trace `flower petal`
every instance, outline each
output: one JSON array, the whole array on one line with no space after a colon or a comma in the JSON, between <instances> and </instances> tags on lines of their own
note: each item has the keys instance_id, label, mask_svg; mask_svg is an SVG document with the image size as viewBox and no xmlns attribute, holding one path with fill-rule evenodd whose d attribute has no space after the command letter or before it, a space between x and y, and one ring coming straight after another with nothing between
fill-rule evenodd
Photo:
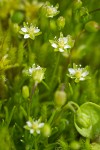
<instances>
[{"instance_id":1,"label":"flower petal","mask_svg":"<svg viewBox=\"0 0 100 150\"><path fill-rule=\"evenodd\" d=\"M27 127L32 127L32 123L29 121L28 121L25 123L29 126Z\"/></svg>"},{"instance_id":2,"label":"flower petal","mask_svg":"<svg viewBox=\"0 0 100 150\"><path fill-rule=\"evenodd\" d=\"M44 126L44 123L39 123L38 127L41 128Z\"/></svg>"},{"instance_id":3,"label":"flower petal","mask_svg":"<svg viewBox=\"0 0 100 150\"><path fill-rule=\"evenodd\" d=\"M59 46L55 43L52 43L52 47L57 48Z\"/></svg>"},{"instance_id":4,"label":"flower petal","mask_svg":"<svg viewBox=\"0 0 100 150\"><path fill-rule=\"evenodd\" d=\"M66 37L63 37L64 44L65 44L69 41L68 40Z\"/></svg>"},{"instance_id":5,"label":"flower petal","mask_svg":"<svg viewBox=\"0 0 100 150\"><path fill-rule=\"evenodd\" d=\"M26 39L30 37L29 34L25 34L24 37Z\"/></svg>"},{"instance_id":6,"label":"flower petal","mask_svg":"<svg viewBox=\"0 0 100 150\"><path fill-rule=\"evenodd\" d=\"M59 48L60 53L61 52L63 52L65 51L61 48Z\"/></svg>"},{"instance_id":7,"label":"flower petal","mask_svg":"<svg viewBox=\"0 0 100 150\"><path fill-rule=\"evenodd\" d=\"M28 32L26 28L24 27L20 29L22 30L20 31L27 32Z\"/></svg>"},{"instance_id":8,"label":"flower petal","mask_svg":"<svg viewBox=\"0 0 100 150\"><path fill-rule=\"evenodd\" d=\"M82 76L79 80L83 81L84 80L86 79L83 77Z\"/></svg>"},{"instance_id":9,"label":"flower petal","mask_svg":"<svg viewBox=\"0 0 100 150\"><path fill-rule=\"evenodd\" d=\"M68 68L69 73L73 75L77 72L72 68Z\"/></svg>"},{"instance_id":10,"label":"flower petal","mask_svg":"<svg viewBox=\"0 0 100 150\"><path fill-rule=\"evenodd\" d=\"M29 68L29 74L33 74L32 73L34 69L35 68Z\"/></svg>"},{"instance_id":11,"label":"flower petal","mask_svg":"<svg viewBox=\"0 0 100 150\"><path fill-rule=\"evenodd\" d=\"M36 129L38 130L36 130L37 134L40 134L40 130Z\"/></svg>"},{"instance_id":12,"label":"flower petal","mask_svg":"<svg viewBox=\"0 0 100 150\"><path fill-rule=\"evenodd\" d=\"M90 72L86 71L82 73L82 77L84 77L88 75L89 73Z\"/></svg>"},{"instance_id":13,"label":"flower petal","mask_svg":"<svg viewBox=\"0 0 100 150\"><path fill-rule=\"evenodd\" d=\"M71 48L71 46L66 44L65 46L64 44L64 49L69 48Z\"/></svg>"},{"instance_id":14,"label":"flower petal","mask_svg":"<svg viewBox=\"0 0 100 150\"><path fill-rule=\"evenodd\" d=\"M30 133L33 134L34 132L34 130L32 129L30 129Z\"/></svg>"},{"instance_id":15,"label":"flower petal","mask_svg":"<svg viewBox=\"0 0 100 150\"><path fill-rule=\"evenodd\" d=\"M41 29L35 28L34 31L34 33L38 33L40 30Z\"/></svg>"}]
</instances>

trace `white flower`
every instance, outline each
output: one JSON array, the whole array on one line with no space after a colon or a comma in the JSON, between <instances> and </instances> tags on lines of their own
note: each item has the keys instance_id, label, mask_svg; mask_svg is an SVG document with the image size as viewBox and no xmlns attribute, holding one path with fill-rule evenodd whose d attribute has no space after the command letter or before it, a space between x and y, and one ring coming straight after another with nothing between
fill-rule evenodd
<instances>
[{"instance_id":1,"label":"white flower","mask_svg":"<svg viewBox=\"0 0 100 150\"><path fill-rule=\"evenodd\" d=\"M44 10L47 17L52 18L58 14L60 12L57 10L59 6L58 3L55 7L48 2L46 2L46 3L43 7Z\"/></svg>"},{"instance_id":2,"label":"white flower","mask_svg":"<svg viewBox=\"0 0 100 150\"><path fill-rule=\"evenodd\" d=\"M53 7L53 5L51 6L47 6L46 10L47 8L46 16L52 18L58 14L60 12L56 10L59 8L57 7Z\"/></svg>"},{"instance_id":3,"label":"white flower","mask_svg":"<svg viewBox=\"0 0 100 150\"><path fill-rule=\"evenodd\" d=\"M30 38L34 40L35 38L35 36L37 36L41 34L40 29L37 29L39 28L32 25L32 23L29 27L27 22L27 24L24 23L24 27L22 27L20 33L24 35L24 39Z\"/></svg>"},{"instance_id":4,"label":"white flower","mask_svg":"<svg viewBox=\"0 0 100 150\"><path fill-rule=\"evenodd\" d=\"M44 123L41 123L40 120L35 120L35 121L31 119L31 121L27 121L25 126L23 127L28 130L29 130L31 134L38 133L36 134L40 134L41 130L41 129L44 125Z\"/></svg>"},{"instance_id":5,"label":"white flower","mask_svg":"<svg viewBox=\"0 0 100 150\"><path fill-rule=\"evenodd\" d=\"M83 68L82 69L80 64L80 66L78 66L74 64L73 63L73 68L68 68L69 74L67 75L71 78L74 78L75 80L75 82L84 81L86 78L87 80L87 77L89 73L88 69L87 71L88 68L87 67Z\"/></svg>"},{"instance_id":6,"label":"white flower","mask_svg":"<svg viewBox=\"0 0 100 150\"><path fill-rule=\"evenodd\" d=\"M33 80L38 83L41 82L44 78L44 76L45 68L43 68L37 65L37 66L34 64L33 63L32 68L29 68L29 75L32 76Z\"/></svg>"},{"instance_id":7,"label":"white flower","mask_svg":"<svg viewBox=\"0 0 100 150\"><path fill-rule=\"evenodd\" d=\"M68 37L63 37L63 35L64 34L60 33L60 36L57 40L56 36L54 40L49 40L51 44L51 46L56 50L54 51L64 52L68 49L69 49L73 46L74 42L74 40L72 40L70 35L66 36Z\"/></svg>"}]
</instances>

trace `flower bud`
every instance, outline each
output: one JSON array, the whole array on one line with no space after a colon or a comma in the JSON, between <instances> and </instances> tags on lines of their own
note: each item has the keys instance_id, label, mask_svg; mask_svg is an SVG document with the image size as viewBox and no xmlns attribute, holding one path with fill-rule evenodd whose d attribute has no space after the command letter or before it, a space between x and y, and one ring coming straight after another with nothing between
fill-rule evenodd
<instances>
[{"instance_id":1,"label":"flower bud","mask_svg":"<svg viewBox=\"0 0 100 150\"><path fill-rule=\"evenodd\" d=\"M33 71L32 74L33 80L38 83L39 83L44 79L44 75L45 69L43 68L38 67L38 68Z\"/></svg>"},{"instance_id":2,"label":"flower bud","mask_svg":"<svg viewBox=\"0 0 100 150\"><path fill-rule=\"evenodd\" d=\"M78 112L77 117L77 123L80 125L82 126L80 127L87 128L89 127L91 123L90 124L90 120L89 116L88 116L84 113Z\"/></svg>"},{"instance_id":3,"label":"flower bud","mask_svg":"<svg viewBox=\"0 0 100 150\"><path fill-rule=\"evenodd\" d=\"M91 146L91 150L99 150L100 148L100 144L98 143L92 143Z\"/></svg>"},{"instance_id":4,"label":"flower bud","mask_svg":"<svg viewBox=\"0 0 100 150\"><path fill-rule=\"evenodd\" d=\"M42 133L44 135L42 136L49 137L51 133L51 128L49 124L45 124L42 129Z\"/></svg>"},{"instance_id":5,"label":"flower bud","mask_svg":"<svg viewBox=\"0 0 100 150\"><path fill-rule=\"evenodd\" d=\"M21 23L22 22L24 18L24 14L20 11L16 11L16 13L15 11L11 17L12 22L17 23Z\"/></svg>"},{"instance_id":6,"label":"flower bud","mask_svg":"<svg viewBox=\"0 0 100 150\"><path fill-rule=\"evenodd\" d=\"M70 144L70 149L73 150L79 150L80 148L80 143L77 141L72 141Z\"/></svg>"},{"instance_id":7,"label":"flower bud","mask_svg":"<svg viewBox=\"0 0 100 150\"><path fill-rule=\"evenodd\" d=\"M90 22L86 23L85 28L87 31L92 32L97 32L99 28L99 24L97 22L93 21L88 21Z\"/></svg>"},{"instance_id":8,"label":"flower bud","mask_svg":"<svg viewBox=\"0 0 100 150\"><path fill-rule=\"evenodd\" d=\"M27 87L26 85L22 87L22 95L26 100L29 96L29 90L28 85Z\"/></svg>"},{"instance_id":9,"label":"flower bud","mask_svg":"<svg viewBox=\"0 0 100 150\"><path fill-rule=\"evenodd\" d=\"M55 92L54 99L55 104L59 107L63 106L65 103L67 99L67 94L63 91L58 90L58 91Z\"/></svg>"},{"instance_id":10,"label":"flower bud","mask_svg":"<svg viewBox=\"0 0 100 150\"><path fill-rule=\"evenodd\" d=\"M64 28L65 24L65 18L62 16L60 16L57 20L57 25L59 29L60 29Z\"/></svg>"},{"instance_id":11,"label":"flower bud","mask_svg":"<svg viewBox=\"0 0 100 150\"><path fill-rule=\"evenodd\" d=\"M80 0L74 0L73 5L73 9L75 10L79 9L82 5L82 1Z\"/></svg>"}]
</instances>

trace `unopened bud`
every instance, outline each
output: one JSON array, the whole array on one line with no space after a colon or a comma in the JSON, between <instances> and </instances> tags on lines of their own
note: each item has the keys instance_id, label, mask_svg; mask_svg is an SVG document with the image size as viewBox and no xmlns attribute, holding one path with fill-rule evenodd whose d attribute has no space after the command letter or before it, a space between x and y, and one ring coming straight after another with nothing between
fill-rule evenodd
<instances>
[{"instance_id":1,"label":"unopened bud","mask_svg":"<svg viewBox=\"0 0 100 150\"><path fill-rule=\"evenodd\" d=\"M77 123L83 127L84 128L88 128L90 125L90 120L89 116L88 116L84 113L78 112L77 117Z\"/></svg>"},{"instance_id":2,"label":"unopened bud","mask_svg":"<svg viewBox=\"0 0 100 150\"><path fill-rule=\"evenodd\" d=\"M24 16L23 12L20 11L16 11L16 13L15 11L11 17L12 22L17 23L21 23L23 21L24 17Z\"/></svg>"},{"instance_id":3,"label":"unopened bud","mask_svg":"<svg viewBox=\"0 0 100 150\"><path fill-rule=\"evenodd\" d=\"M97 22L93 21L88 21L90 22L86 23L85 28L87 31L92 32L97 32L99 28L99 24Z\"/></svg>"},{"instance_id":4,"label":"unopened bud","mask_svg":"<svg viewBox=\"0 0 100 150\"><path fill-rule=\"evenodd\" d=\"M29 96L29 90L28 86L23 86L22 91L22 95L26 100Z\"/></svg>"},{"instance_id":5,"label":"unopened bud","mask_svg":"<svg viewBox=\"0 0 100 150\"><path fill-rule=\"evenodd\" d=\"M42 132L43 136L48 137L50 136L51 132L51 128L49 124L45 124L43 128L42 127Z\"/></svg>"},{"instance_id":6,"label":"unopened bud","mask_svg":"<svg viewBox=\"0 0 100 150\"><path fill-rule=\"evenodd\" d=\"M64 28L65 24L65 18L62 16L60 16L57 20L57 25L59 28L60 29Z\"/></svg>"},{"instance_id":7,"label":"unopened bud","mask_svg":"<svg viewBox=\"0 0 100 150\"><path fill-rule=\"evenodd\" d=\"M82 5L82 1L80 0L74 0L73 5L73 9L75 10L79 9Z\"/></svg>"},{"instance_id":8,"label":"unopened bud","mask_svg":"<svg viewBox=\"0 0 100 150\"><path fill-rule=\"evenodd\" d=\"M67 99L67 94L63 91L58 90L58 91L55 92L54 99L55 104L59 107L63 106L65 103Z\"/></svg>"},{"instance_id":9,"label":"unopened bud","mask_svg":"<svg viewBox=\"0 0 100 150\"><path fill-rule=\"evenodd\" d=\"M70 144L70 146L71 150L79 150L80 148L80 143L77 141L72 141Z\"/></svg>"},{"instance_id":10,"label":"unopened bud","mask_svg":"<svg viewBox=\"0 0 100 150\"><path fill-rule=\"evenodd\" d=\"M44 79L44 75L45 69L43 68L39 68L35 69L32 73L33 80L38 83L39 83Z\"/></svg>"}]
</instances>

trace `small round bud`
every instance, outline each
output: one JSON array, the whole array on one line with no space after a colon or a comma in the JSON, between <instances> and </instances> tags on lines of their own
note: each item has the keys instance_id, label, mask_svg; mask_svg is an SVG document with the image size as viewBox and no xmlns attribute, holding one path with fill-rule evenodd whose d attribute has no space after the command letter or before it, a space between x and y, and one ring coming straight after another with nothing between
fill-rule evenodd
<instances>
[{"instance_id":1,"label":"small round bud","mask_svg":"<svg viewBox=\"0 0 100 150\"><path fill-rule=\"evenodd\" d=\"M26 100L29 96L29 90L28 85L27 87L26 85L22 87L22 95Z\"/></svg>"},{"instance_id":2,"label":"small round bud","mask_svg":"<svg viewBox=\"0 0 100 150\"><path fill-rule=\"evenodd\" d=\"M55 104L59 107L63 106L65 103L67 99L67 94L63 91L59 91L59 90L55 92L54 99Z\"/></svg>"},{"instance_id":3,"label":"small round bud","mask_svg":"<svg viewBox=\"0 0 100 150\"><path fill-rule=\"evenodd\" d=\"M79 9L82 5L82 1L80 0L74 0L73 5L73 9L75 10Z\"/></svg>"},{"instance_id":4,"label":"small round bud","mask_svg":"<svg viewBox=\"0 0 100 150\"><path fill-rule=\"evenodd\" d=\"M24 18L24 14L20 11L15 11L11 17L12 22L17 23L21 23L22 22Z\"/></svg>"},{"instance_id":5,"label":"small round bud","mask_svg":"<svg viewBox=\"0 0 100 150\"><path fill-rule=\"evenodd\" d=\"M77 141L72 141L70 144L70 149L73 150L79 150L80 148L80 143Z\"/></svg>"},{"instance_id":6,"label":"small round bud","mask_svg":"<svg viewBox=\"0 0 100 150\"><path fill-rule=\"evenodd\" d=\"M42 133L44 135L42 136L49 137L51 133L51 128L49 124L45 124L42 129Z\"/></svg>"},{"instance_id":7,"label":"small round bud","mask_svg":"<svg viewBox=\"0 0 100 150\"><path fill-rule=\"evenodd\" d=\"M93 21L88 21L90 22L86 23L85 28L87 31L92 32L97 32L99 28L99 24L97 22Z\"/></svg>"},{"instance_id":8,"label":"small round bud","mask_svg":"<svg viewBox=\"0 0 100 150\"><path fill-rule=\"evenodd\" d=\"M57 25L59 29L60 29L64 28L65 24L65 18L62 16L60 16L57 20Z\"/></svg>"}]
</instances>

